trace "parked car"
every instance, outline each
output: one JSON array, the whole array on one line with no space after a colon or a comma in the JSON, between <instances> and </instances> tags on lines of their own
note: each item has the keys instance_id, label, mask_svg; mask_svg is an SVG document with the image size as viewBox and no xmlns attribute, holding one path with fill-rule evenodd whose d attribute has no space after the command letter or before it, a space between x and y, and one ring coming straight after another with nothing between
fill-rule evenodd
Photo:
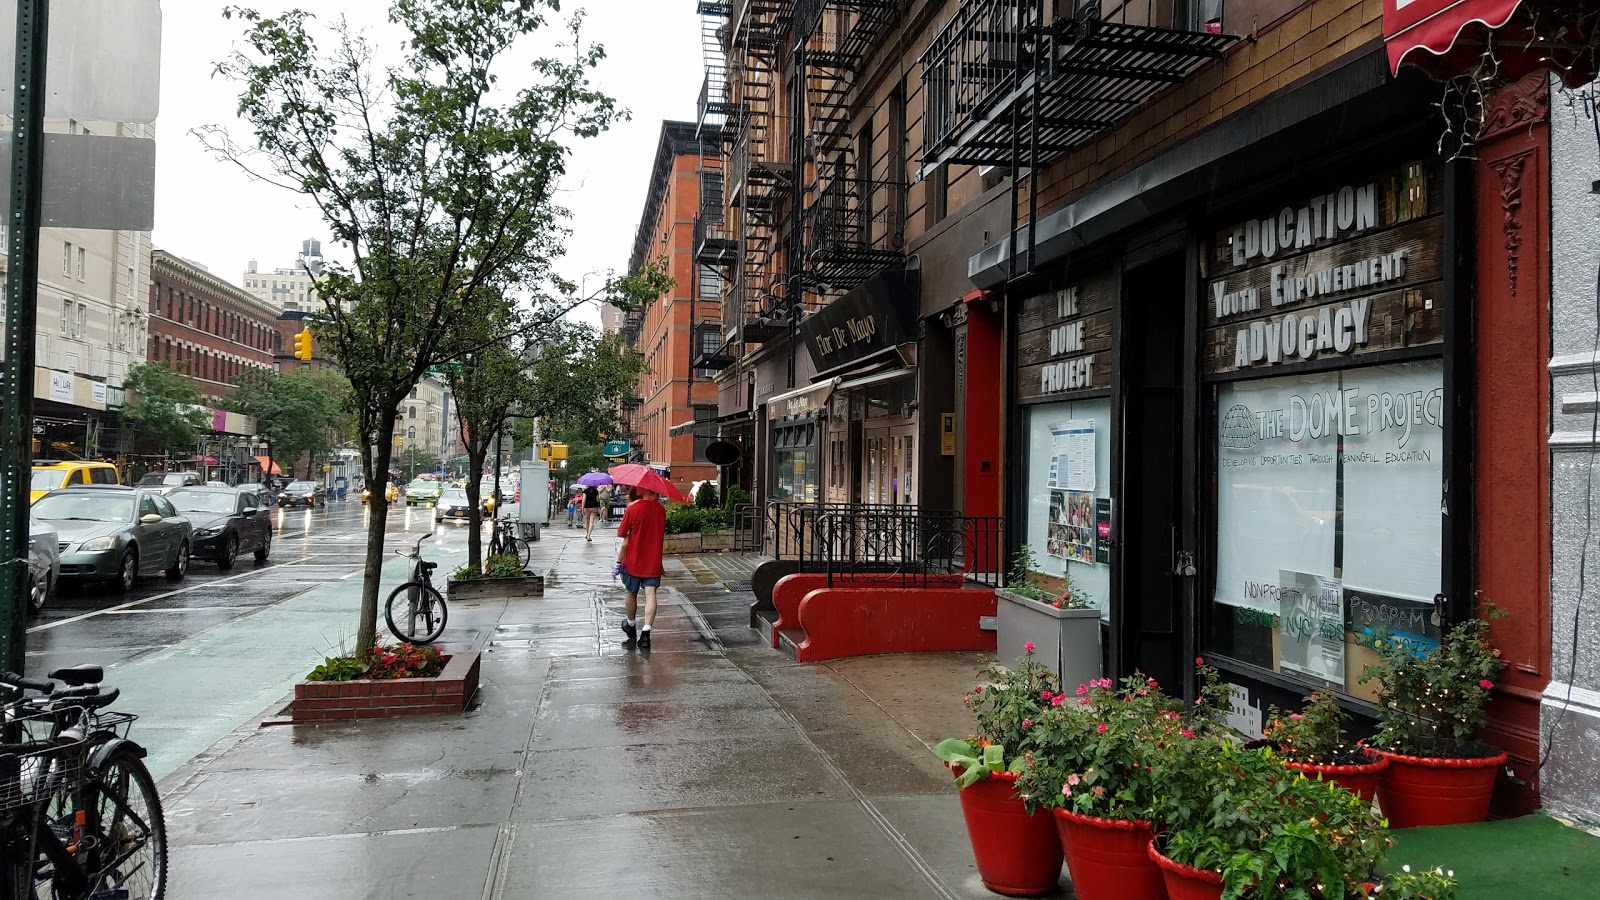
<instances>
[{"instance_id":1,"label":"parked car","mask_svg":"<svg viewBox=\"0 0 1600 900\"><path fill-rule=\"evenodd\" d=\"M28 610L31 615L39 613L53 594L60 575L59 539L57 530L50 525L30 517L30 529Z\"/></svg>"},{"instance_id":2,"label":"parked car","mask_svg":"<svg viewBox=\"0 0 1600 900\"><path fill-rule=\"evenodd\" d=\"M51 490L67 487L94 484L116 485L120 483L118 471L114 465L102 462L74 460L70 461L42 460L32 461L30 503L35 502Z\"/></svg>"},{"instance_id":3,"label":"parked car","mask_svg":"<svg viewBox=\"0 0 1600 900\"><path fill-rule=\"evenodd\" d=\"M201 486L206 482L198 472L152 472L143 476L136 486L158 491L164 495L182 487Z\"/></svg>"},{"instance_id":4,"label":"parked car","mask_svg":"<svg viewBox=\"0 0 1600 900\"><path fill-rule=\"evenodd\" d=\"M33 516L57 530L61 578L63 582L109 581L115 591L127 592L139 576L164 573L170 581L182 580L187 572L191 547L191 525L157 489L129 488L113 486L84 486L51 491L33 506Z\"/></svg>"},{"instance_id":5,"label":"parked car","mask_svg":"<svg viewBox=\"0 0 1600 900\"><path fill-rule=\"evenodd\" d=\"M443 490L434 506L436 523L448 519L467 521L470 517L471 506L466 492L463 488L449 487Z\"/></svg>"},{"instance_id":6,"label":"parked car","mask_svg":"<svg viewBox=\"0 0 1600 900\"><path fill-rule=\"evenodd\" d=\"M420 503L436 503L440 496L442 489L440 482L436 480L419 478L412 481L405 489L406 502L408 506Z\"/></svg>"},{"instance_id":7,"label":"parked car","mask_svg":"<svg viewBox=\"0 0 1600 900\"><path fill-rule=\"evenodd\" d=\"M223 570L231 569L241 553L253 553L257 564L268 560L272 537L272 527L269 514L260 505L260 498L255 492L221 488L202 487L179 489L166 497L180 513L190 520L192 528L192 557L213 561Z\"/></svg>"},{"instance_id":8,"label":"parked car","mask_svg":"<svg viewBox=\"0 0 1600 900\"><path fill-rule=\"evenodd\" d=\"M305 506L311 508L326 505L326 490L321 483L309 481L295 481L286 486L277 498L277 505L281 507Z\"/></svg>"},{"instance_id":9,"label":"parked car","mask_svg":"<svg viewBox=\"0 0 1600 900\"><path fill-rule=\"evenodd\" d=\"M400 488L392 482L387 482L384 487L386 502L393 503L400 499ZM369 501L373 490L368 486L362 489L361 502L365 503Z\"/></svg>"}]
</instances>

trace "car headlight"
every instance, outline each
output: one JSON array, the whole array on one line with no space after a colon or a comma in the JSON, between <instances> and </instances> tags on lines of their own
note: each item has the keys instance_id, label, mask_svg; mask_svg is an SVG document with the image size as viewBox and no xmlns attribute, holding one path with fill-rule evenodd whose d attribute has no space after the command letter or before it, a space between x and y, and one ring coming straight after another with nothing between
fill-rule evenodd
<instances>
[{"instance_id":1,"label":"car headlight","mask_svg":"<svg viewBox=\"0 0 1600 900\"><path fill-rule=\"evenodd\" d=\"M88 552L110 550L115 548L116 540L114 536L102 536L104 537L93 538L80 545L79 550Z\"/></svg>"},{"instance_id":2,"label":"car headlight","mask_svg":"<svg viewBox=\"0 0 1600 900\"><path fill-rule=\"evenodd\" d=\"M201 529L195 532L194 537L207 538L216 536L221 533L224 529L220 527L214 527Z\"/></svg>"}]
</instances>

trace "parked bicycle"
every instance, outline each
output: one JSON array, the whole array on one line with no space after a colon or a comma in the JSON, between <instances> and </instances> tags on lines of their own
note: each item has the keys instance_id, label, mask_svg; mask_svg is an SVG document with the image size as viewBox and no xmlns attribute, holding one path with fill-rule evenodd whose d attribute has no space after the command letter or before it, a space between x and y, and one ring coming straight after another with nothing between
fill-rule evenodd
<instances>
[{"instance_id":1,"label":"parked bicycle","mask_svg":"<svg viewBox=\"0 0 1600 900\"><path fill-rule=\"evenodd\" d=\"M102 667L87 665L52 670L47 682L0 672L0 845L0 900L161 900L166 893L167 847L163 812L153 778L143 762L147 751L127 736L136 715L105 710L119 698L119 689L101 687Z\"/></svg>"},{"instance_id":2,"label":"parked bicycle","mask_svg":"<svg viewBox=\"0 0 1600 900\"><path fill-rule=\"evenodd\" d=\"M407 582L396 588L388 597L386 604L386 617L389 630L401 641L416 644L430 644L437 640L443 632L448 614L445 599L432 584L431 574L439 564L421 559L420 544L433 535L424 534L418 537L412 551L406 555L411 561L410 575Z\"/></svg>"},{"instance_id":3,"label":"parked bicycle","mask_svg":"<svg viewBox=\"0 0 1600 900\"><path fill-rule=\"evenodd\" d=\"M529 538L528 526L509 520L495 518L489 545L489 555L510 555L518 558L524 568L530 563L532 547Z\"/></svg>"}]
</instances>

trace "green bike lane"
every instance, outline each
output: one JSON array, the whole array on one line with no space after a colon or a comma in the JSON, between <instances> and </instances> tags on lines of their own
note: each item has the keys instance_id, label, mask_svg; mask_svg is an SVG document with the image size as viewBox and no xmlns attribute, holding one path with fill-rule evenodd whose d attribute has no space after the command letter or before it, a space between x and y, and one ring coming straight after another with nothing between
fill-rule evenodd
<instances>
[{"instance_id":1,"label":"green bike lane","mask_svg":"<svg viewBox=\"0 0 1600 900\"><path fill-rule=\"evenodd\" d=\"M278 712L298 682L326 656L353 650L362 586L361 543L328 543L351 535L323 534L316 539L340 548L308 562L293 562L235 576L203 588L204 594L223 598L161 597L126 610L110 610L99 616L110 630L151 629L145 619L176 617L199 627L186 637L108 665L105 681L122 691L116 708L140 715L132 736L150 752L146 762L159 782L243 725ZM425 558L440 563L439 573L450 572L465 559L465 533L445 530L422 545ZM407 561L389 551L408 548L417 534L389 532L379 602L407 577ZM227 603L231 594L242 595L306 578L307 588L280 599L241 608L222 605L193 607L182 603ZM73 659L72 650L52 652L62 663ZM380 639L386 638L380 611Z\"/></svg>"}]
</instances>

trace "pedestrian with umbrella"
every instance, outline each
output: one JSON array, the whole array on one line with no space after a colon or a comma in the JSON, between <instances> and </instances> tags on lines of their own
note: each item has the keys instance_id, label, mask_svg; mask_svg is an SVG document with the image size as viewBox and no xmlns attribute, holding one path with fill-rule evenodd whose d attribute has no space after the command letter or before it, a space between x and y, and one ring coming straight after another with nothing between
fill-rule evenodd
<instances>
[{"instance_id":1,"label":"pedestrian with umbrella","mask_svg":"<svg viewBox=\"0 0 1600 900\"><path fill-rule=\"evenodd\" d=\"M651 645L651 633L657 610L657 594L663 572L663 554L665 531L665 511L659 497L685 502L681 493L654 470L638 464L625 464L610 468L609 473L616 484L629 486L632 499L624 512L618 531L621 540L613 573L622 580L626 594L626 615L622 628L629 643L637 642L639 649L648 650ZM646 595L642 622L636 621L638 610L638 594L642 591Z\"/></svg>"},{"instance_id":2,"label":"pedestrian with umbrella","mask_svg":"<svg viewBox=\"0 0 1600 900\"><path fill-rule=\"evenodd\" d=\"M578 478L578 483L584 486L582 507L584 517L586 541L592 542L595 523L601 508L601 503L598 488L603 485L612 484L613 480L608 474L592 471Z\"/></svg>"}]
</instances>

